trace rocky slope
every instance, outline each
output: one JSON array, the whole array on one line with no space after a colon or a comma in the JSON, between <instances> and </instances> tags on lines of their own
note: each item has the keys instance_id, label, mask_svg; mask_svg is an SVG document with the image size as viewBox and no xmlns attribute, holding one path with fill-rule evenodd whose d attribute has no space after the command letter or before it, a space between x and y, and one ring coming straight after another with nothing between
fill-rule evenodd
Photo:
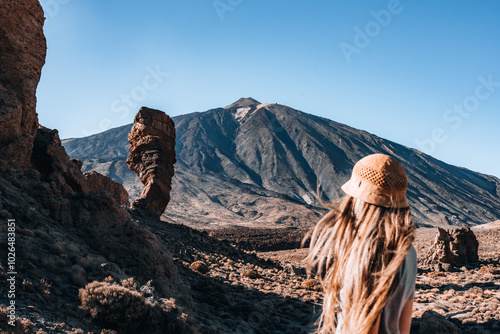
<instances>
[{"instance_id":1,"label":"rocky slope","mask_svg":"<svg viewBox=\"0 0 500 334\"><path fill-rule=\"evenodd\" d=\"M421 226L476 225L496 220L500 215L500 179L450 165L417 151L354 128L277 104L262 104L251 98L243 98L226 107L174 117L177 135L177 153L176 174L173 179L173 197L166 217L178 222L198 227L250 226L265 227L293 226L298 227L310 226L323 212L316 195L317 184L322 185L324 200L335 200L342 195L340 187L349 177L354 163L366 155L373 153L384 153L394 156L404 164L409 178L408 194L416 223ZM63 144L71 156L84 160L84 170L95 169L124 184L132 198L137 197L138 182L123 165L126 157L126 137L130 124L89 137L65 140ZM277 207L291 207L284 216L280 210L269 211ZM189 207L189 215L184 214Z\"/></svg>"},{"instance_id":2,"label":"rocky slope","mask_svg":"<svg viewBox=\"0 0 500 334\"><path fill-rule=\"evenodd\" d=\"M114 183L105 175L89 182L82 172L80 161L69 158L61 144L57 130L52 130L39 125L35 107L36 100L35 93L45 56L46 49L43 28L44 14L39 2L35 0L5 1L0 6L0 122L2 129L0 141L0 277L3 283L0 292L0 328L1 332L33 333L33 323L50 322L62 315L71 317L80 304L78 290L92 279L102 280L107 276L132 276L141 286L154 279L155 298L176 298L188 307L192 305L189 296L189 289L181 280L169 250L150 230L136 221L143 214L138 210L125 210L108 191L94 191L111 183L117 192L117 199L124 190L122 185ZM167 309L159 306L152 310L173 315L179 309L173 301ZM178 320L173 317L172 325Z\"/></svg>"}]
</instances>

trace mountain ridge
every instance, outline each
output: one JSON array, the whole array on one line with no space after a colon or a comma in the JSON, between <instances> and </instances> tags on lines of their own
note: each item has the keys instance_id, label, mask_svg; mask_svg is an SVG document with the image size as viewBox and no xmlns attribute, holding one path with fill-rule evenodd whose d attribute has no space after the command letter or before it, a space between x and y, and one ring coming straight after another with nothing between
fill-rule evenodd
<instances>
[{"instance_id":1,"label":"mountain ridge","mask_svg":"<svg viewBox=\"0 0 500 334\"><path fill-rule=\"evenodd\" d=\"M220 197L231 197L220 189L215 196L211 196L209 191L229 182L236 192L244 183L278 194L286 195L286 204L289 199L303 207L296 213L291 212L289 224L293 221L301 226L308 226L314 223L305 221L320 216L324 211L316 195L318 183L322 186L324 201L333 201L343 196L340 187L349 177L354 163L368 154L381 153L392 155L404 164L409 178L408 193L416 222L422 226L476 225L497 220L500 215L500 180L493 176L474 172L462 167L452 166L416 150L341 123L278 104L265 104L251 98L242 98L224 108L218 108L173 117L177 133L177 170L191 177L178 182L189 186L191 195L179 194L189 204L196 198L196 208L200 213L199 219L203 220L204 206L219 205L230 211L237 203L220 201ZM70 156L84 159L84 169L99 168L99 163L90 159L119 159L127 156L127 129L132 125L125 125L90 137L62 141ZM220 180L203 185L192 183L190 179L202 180L204 174ZM238 214L247 221L234 223L238 226L252 226L253 215ZM208 196L202 202L196 193L201 189ZM133 198L132 184L127 180L125 186ZM180 203L167 207L167 215ZM261 223L276 226L269 216L269 220ZM174 175L174 198L176 180ZM184 221L178 214L177 219ZM289 226L285 218L284 225Z\"/></svg>"}]
</instances>

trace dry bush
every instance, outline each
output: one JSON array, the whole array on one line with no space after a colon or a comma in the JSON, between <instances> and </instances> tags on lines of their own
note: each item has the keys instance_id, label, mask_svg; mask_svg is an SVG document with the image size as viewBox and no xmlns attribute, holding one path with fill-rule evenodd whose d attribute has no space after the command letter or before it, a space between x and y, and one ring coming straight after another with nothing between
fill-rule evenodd
<instances>
[{"instance_id":1,"label":"dry bush","mask_svg":"<svg viewBox=\"0 0 500 334\"><path fill-rule=\"evenodd\" d=\"M301 285L301 288L304 289L317 291L321 291L321 286L318 281L315 280L317 279L308 279L304 281L303 281Z\"/></svg>"},{"instance_id":2,"label":"dry bush","mask_svg":"<svg viewBox=\"0 0 500 334\"><path fill-rule=\"evenodd\" d=\"M30 237L34 237L34 233L33 230L26 228L24 229L19 229L17 232L20 234Z\"/></svg>"},{"instance_id":3,"label":"dry bush","mask_svg":"<svg viewBox=\"0 0 500 334\"><path fill-rule=\"evenodd\" d=\"M64 254L65 250L65 245L61 242L57 242L53 244L51 244L50 243L49 248L52 253L57 255L61 255Z\"/></svg>"},{"instance_id":4,"label":"dry bush","mask_svg":"<svg viewBox=\"0 0 500 334\"><path fill-rule=\"evenodd\" d=\"M35 286L36 290L44 295L50 295L50 290L52 286L52 283L50 283L44 278L42 278Z\"/></svg>"},{"instance_id":5,"label":"dry bush","mask_svg":"<svg viewBox=\"0 0 500 334\"><path fill-rule=\"evenodd\" d=\"M54 255L46 255L42 257L41 262L43 266L50 269L51 271L56 272L65 267L66 266L66 262L59 257Z\"/></svg>"},{"instance_id":6,"label":"dry bush","mask_svg":"<svg viewBox=\"0 0 500 334\"><path fill-rule=\"evenodd\" d=\"M72 254L80 255L81 254L81 250L79 245L73 242L71 242L65 247L67 247L67 251Z\"/></svg>"},{"instance_id":7,"label":"dry bush","mask_svg":"<svg viewBox=\"0 0 500 334\"><path fill-rule=\"evenodd\" d=\"M186 329L186 315L181 312L175 305L175 300L158 299L153 296L150 284L143 288L139 287L132 279L123 280L121 285L110 281L101 282L95 281L90 283L80 290L79 295L82 305L82 309L89 312L92 318L107 328L113 329L121 333L184 333Z\"/></svg>"},{"instance_id":8,"label":"dry bush","mask_svg":"<svg viewBox=\"0 0 500 334\"><path fill-rule=\"evenodd\" d=\"M259 273L255 269L251 268L242 268L240 272L241 272L242 277L246 277L252 279L256 279L261 277Z\"/></svg>"},{"instance_id":9,"label":"dry bush","mask_svg":"<svg viewBox=\"0 0 500 334\"><path fill-rule=\"evenodd\" d=\"M34 325L29 319L25 318L19 318L17 315L15 321L15 326L9 325L9 311L6 306L0 305L0 334L6 333L22 334L29 333L33 332Z\"/></svg>"},{"instance_id":10,"label":"dry bush","mask_svg":"<svg viewBox=\"0 0 500 334\"><path fill-rule=\"evenodd\" d=\"M87 273L84 268L78 265L73 265L70 270L71 275L73 283L79 287L83 287L87 282Z\"/></svg>"},{"instance_id":11,"label":"dry bush","mask_svg":"<svg viewBox=\"0 0 500 334\"><path fill-rule=\"evenodd\" d=\"M108 262L105 258L99 255L85 255L87 256L79 257L76 263L80 266L87 271L93 271L101 267L101 264Z\"/></svg>"},{"instance_id":12,"label":"dry bush","mask_svg":"<svg viewBox=\"0 0 500 334\"><path fill-rule=\"evenodd\" d=\"M194 261L190 266L191 269L199 273L204 274L208 273L209 271L209 269L207 265L202 261Z\"/></svg>"}]
</instances>

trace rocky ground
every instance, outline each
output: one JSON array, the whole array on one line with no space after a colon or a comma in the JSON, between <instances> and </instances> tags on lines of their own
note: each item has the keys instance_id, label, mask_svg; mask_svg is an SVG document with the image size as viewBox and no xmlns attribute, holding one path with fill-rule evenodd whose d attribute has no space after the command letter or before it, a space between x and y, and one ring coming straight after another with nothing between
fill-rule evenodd
<instances>
[{"instance_id":1,"label":"rocky ground","mask_svg":"<svg viewBox=\"0 0 500 334\"><path fill-rule=\"evenodd\" d=\"M148 217L133 217L156 236L170 250L181 278L189 292L175 302L186 315L188 324L194 333L309 333L321 308L321 291L317 283L306 275L304 259L308 249L276 250L284 247L293 239L298 239L296 229L287 237L284 229L275 234L273 246L275 250L258 252L242 248L257 247L263 234L270 238L268 229L255 231L256 241L249 243L252 233L244 230L241 238L234 237L242 230L224 232L233 241L217 240L212 232L194 230L186 226L171 224ZM419 268L413 318L412 333L500 333L500 280L499 245L500 229L479 230L474 229L480 244L480 263L460 268L453 272L435 272L421 264ZM77 284L64 284L54 275L44 272L46 279L35 282L30 287L25 281L19 292L20 312L26 325L20 333L128 333L123 330L104 325L82 309L78 296ZM93 281L106 281L104 276L111 275L117 281L128 278L119 268L113 270L113 264L106 260L105 269L98 265L93 270L91 263L85 266L88 276L77 283L82 286ZM417 229L415 245L420 259L424 258L434 239L437 229ZM6 328L4 320L0 314L0 328ZM271 246L266 241L263 248Z\"/></svg>"},{"instance_id":2,"label":"rocky ground","mask_svg":"<svg viewBox=\"0 0 500 334\"><path fill-rule=\"evenodd\" d=\"M428 319L432 318L443 324L449 322L457 327L464 333L500 333L500 246L498 242L500 238L500 229L473 229L479 242L479 251L480 263L459 268L452 272L435 272L422 264L424 259L434 240L437 230L433 228L417 229L415 245L419 258L419 270L418 274L413 315L412 333L418 333L427 326ZM305 267L304 257L308 254L306 249L260 252L257 256L283 263L288 263L297 268ZM422 316L427 311L431 311L426 314L423 321ZM453 333L452 326L448 332ZM439 330L432 333L440 333Z\"/></svg>"}]
</instances>

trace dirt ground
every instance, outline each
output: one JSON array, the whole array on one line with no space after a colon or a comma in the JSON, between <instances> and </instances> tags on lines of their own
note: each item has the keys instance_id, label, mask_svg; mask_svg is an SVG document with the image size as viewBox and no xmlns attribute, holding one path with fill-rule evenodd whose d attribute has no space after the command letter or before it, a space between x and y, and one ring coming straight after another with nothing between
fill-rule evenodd
<instances>
[{"instance_id":1,"label":"dirt ground","mask_svg":"<svg viewBox=\"0 0 500 334\"><path fill-rule=\"evenodd\" d=\"M413 312L414 320L418 320L426 310L431 310L437 312L456 325L465 333L500 333L500 229L496 228L486 229L474 228L473 230L479 242L479 262L459 268L452 272L435 272L423 265L423 260L434 241L438 229L432 228L424 228L416 230L416 239L414 243L419 259L419 269L417 278ZM258 253L259 257L275 260L284 264L289 263L299 268L305 268L304 258L307 254L307 249L293 249Z\"/></svg>"}]
</instances>

